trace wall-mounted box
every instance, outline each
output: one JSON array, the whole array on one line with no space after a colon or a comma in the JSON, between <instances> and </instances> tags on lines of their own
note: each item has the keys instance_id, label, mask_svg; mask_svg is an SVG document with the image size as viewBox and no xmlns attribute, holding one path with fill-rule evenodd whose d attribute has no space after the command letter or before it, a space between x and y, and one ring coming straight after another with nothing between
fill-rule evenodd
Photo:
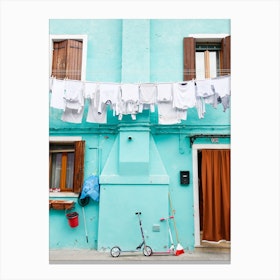
<instances>
[{"instance_id":1,"label":"wall-mounted box","mask_svg":"<svg viewBox=\"0 0 280 280\"><path fill-rule=\"evenodd\" d=\"M189 180L190 174L189 176L189 171L180 171L180 184L183 185L187 185L189 184Z\"/></svg>"}]
</instances>

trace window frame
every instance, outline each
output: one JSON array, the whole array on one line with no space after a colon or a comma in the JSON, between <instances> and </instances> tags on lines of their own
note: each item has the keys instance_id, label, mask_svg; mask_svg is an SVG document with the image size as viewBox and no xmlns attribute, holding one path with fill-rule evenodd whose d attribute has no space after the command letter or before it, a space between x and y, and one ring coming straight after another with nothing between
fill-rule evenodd
<instances>
[{"instance_id":1,"label":"window frame","mask_svg":"<svg viewBox=\"0 0 280 280\"><path fill-rule=\"evenodd\" d=\"M77 196L80 192L81 190L84 177L84 171L85 145L85 141L81 139L83 138L81 137L50 137L49 139L49 143L55 143L59 144L68 143L73 143L75 146L75 155L74 164L73 185L73 190L69 191L62 190L59 192L51 192L49 189L49 195L54 197L55 196ZM82 154L82 157L77 158L76 154L78 149ZM51 171L49 168L49 176ZM49 152L49 157L50 155L50 150ZM48 167L51 168L51 166ZM49 184L50 186L50 181Z\"/></svg>"},{"instance_id":2,"label":"window frame","mask_svg":"<svg viewBox=\"0 0 280 280\"><path fill-rule=\"evenodd\" d=\"M230 38L232 36L229 34L190 34L186 37L184 37L183 52L184 59L183 60L183 80L190 80L196 78L196 64L195 57L197 49L196 48L196 43L202 43L206 42L210 43L224 43L226 38ZM221 71L219 76L224 76L222 75L230 74L230 48L228 49L223 49L223 46L221 46L221 50L218 52L221 52L220 57L220 64L229 64L229 69L221 68L221 70L225 69L225 72ZM226 56L228 60L224 62ZM189 65L193 65L190 69ZM192 55L194 52L194 58ZM226 53L227 50L229 53ZM230 41L229 44L230 47Z\"/></svg>"},{"instance_id":3,"label":"window frame","mask_svg":"<svg viewBox=\"0 0 280 280\"><path fill-rule=\"evenodd\" d=\"M49 78L51 75L52 71L53 51L54 46L54 42L57 42L65 40L79 40L83 42L82 57L81 75L81 79L82 81L86 79L86 71L87 51L87 44L88 36L86 35L80 35L72 34L74 35L69 34L55 35L51 34L49 37Z\"/></svg>"}]
</instances>

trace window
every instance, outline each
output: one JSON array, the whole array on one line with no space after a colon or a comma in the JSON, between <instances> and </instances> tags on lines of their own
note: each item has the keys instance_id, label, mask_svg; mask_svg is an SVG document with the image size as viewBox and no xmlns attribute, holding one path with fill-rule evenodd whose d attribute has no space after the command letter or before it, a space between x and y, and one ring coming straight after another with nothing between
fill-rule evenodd
<instances>
[{"instance_id":1,"label":"window","mask_svg":"<svg viewBox=\"0 0 280 280\"><path fill-rule=\"evenodd\" d=\"M209 37L203 36L196 36L198 37L191 36L184 39L184 80L190 80L194 78L199 79L212 78L224 75L230 74L230 36L226 36L222 38L218 38L213 36L206 35Z\"/></svg>"},{"instance_id":2,"label":"window","mask_svg":"<svg viewBox=\"0 0 280 280\"><path fill-rule=\"evenodd\" d=\"M84 35L51 35L50 55L50 75L55 77L58 79L64 79L66 78L74 80L81 80L85 79L86 48L87 42L87 37Z\"/></svg>"},{"instance_id":3,"label":"window","mask_svg":"<svg viewBox=\"0 0 280 280\"><path fill-rule=\"evenodd\" d=\"M84 161L84 153L85 141L75 141L71 142L50 142L49 149L49 187L50 191L58 190L62 192L72 192L79 193L81 189L83 181Z\"/></svg>"},{"instance_id":4,"label":"window","mask_svg":"<svg viewBox=\"0 0 280 280\"><path fill-rule=\"evenodd\" d=\"M62 79L66 78L76 80L81 80L81 74L82 52L82 46L83 42L76 40L62 40L64 41L54 42L53 47L52 75L58 79Z\"/></svg>"}]
</instances>

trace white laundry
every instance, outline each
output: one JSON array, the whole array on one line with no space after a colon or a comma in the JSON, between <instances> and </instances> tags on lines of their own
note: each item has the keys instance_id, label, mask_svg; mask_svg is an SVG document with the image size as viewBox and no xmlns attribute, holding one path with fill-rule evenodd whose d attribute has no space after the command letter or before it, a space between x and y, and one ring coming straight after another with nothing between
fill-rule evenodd
<instances>
[{"instance_id":1,"label":"white laundry","mask_svg":"<svg viewBox=\"0 0 280 280\"><path fill-rule=\"evenodd\" d=\"M205 103L204 98L200 97L197 97L196 103L196 107L198 115L199 120L200 119L205 117L204 116L206 111L205 107Z\"/></svg>"},{"instance_id":2,"label":"white laundry","mask_svg":"<svg viewBox=\"0 0 280 280\"><path fill-rule=\"evenodd\" d=\"M65 80L65 93L64 97L66 101L66 108L78 110L79 113L82 109L84 105L83 87L84 85L82 81L76 80Z\"/></svg>"},{"instance_id":3,"label":"white laundry","mask_svg":"<svg viewBox=\"0 0 280 280\"><path fill-rule=\"evenodd\" d=\"M49 80L49 91L53 90L52 89L54 77L50 77Z\"/></svg>"},{"instance_id":4,"label":"white laundry","mask_svg":"<svg viewBox=\"0 0 280 280\"><path fill-rule=\"evenodd\" d=\"M115 113L117 105L120 101L120 85L118 84L100 84L99 87L99 100L97 104L98 104L98 112L101 113L102 113L102 104L110 104L110 105L113 110L115 115Z\"/></svg>"},{"instance_id":5,"label":"white laundry","mask_svg":"<svg viewBox=\"0 0 280 280\"><path fill-rule=\"evenodd\" d=\"M84 83L84 98L89 99L95 99L96 97L96 92L98 88L98 87L97 83L88 81Z\"/></svg>"},{"instance_id":6,"label":"white laundry","mask_svg":"<svg viewBox=\"0 0 280 280\"><path fill-rule=\"evenodd\" d=\"M213 106L212 107L216 109L219 103L221 103L221 102L220 98L221 99L218 95L217 93L213 93L215 94L207 97L204 97L203 99L205 104L209 104Z\"/></svg>"},{"instance_id":7,"label":"white laundry","mask_svg":"<svg viewBox=\"0 0 280 280\"><path fill-rule=\"evenodd\" d=\"M177 113L178 119L183 120L187 120L187 109L177 109Z\"/></svg>"},{"instance_id":8,"label":"white laundry","mask_svg":"<svg viewBox=\"0 0 280 280\"><path fill-rule=\"evenodd\" d=\"M75 109L71 109L66 107L64 112L63 113L61 120L65 122L76 123L81 123L82 121L84 109L84 107L79 111Z\"/></svg>"},{"instance_id":9,"label":"white laundry","mask_svg":"<svg viewBox=\"0 0 280 280\"><path fill-rule=\"evenodd\" d=\"M157 100L158 102L165 101L172 101L172 83L164 83L162 84L157 84Z\"/></svg>"},{"instance_id":10,"label":"white laundry","mask_svg":"<svg viewBox=\"0 0 280 280\"><path fill-rule=\"evenodd\" d=\"M224 111L225 113L226 109L230 108L230 95L225 95L225 96L221 98L221 102L223 106Z\"/></svg>"},{"instance_id":11,"label":"white laundry","mask_svg":"<svg viewBox=\"0 0 280 280\"><path fill-rule=\"evenodd\" d=\"M197 109L198 119L204 118L208 104L215 108L221 103L223 107L224 113L230 106L230 97L231 93L230 84L230 76L223 76L214 79L198 80L194 80L178 83L153 83L131 84L127 83L123 84L114 83L84 82L76 80L61 80L51 77L49 81L50 97L50 107L64 110L61 120L66 122L77 123L81 123L83 118L84 106L85 98L89 103L86 121L94 123L107 123L107 104L113 111L113 116L117 116L120 121L124 115L130 114L132 119L136 120L136 115L144 110L149 109L154 113L156 103L158 110L158 123L167 125L174 124L179 124L183 120L187 120L187 110L194 107Z\"/></svg>"},{"instance_id":12,"label":"white laundry","mask_svg":"<svg viewBox=\"0 0 280 280\"><path fill-rule=\"evenodd\" d=\"M136 115L139 111L139 85L137 84L130 84L126 83L121 85L121 101L119 107L118 116L119 114L119 120L121 120L123 115L131 114L132 119L134 120L136 119Z\"/></svg>"},{"instance_id":13,"label":"white laundry","mask_svg":"<svg viewBox=\"0 0 280 280\"><path fill-rule=\"evenodd\" d=\"M139 108L139 112L140 112L144 111L142 110L148 107L142 105L150 105L149 108L151 112L154 112L155 110L156 96L157 92L157 88L155 84L151 83L146 83L148 84L141 84L139 87L139 101L140 105Z\"/></svg>"},{"instance_id":14,"label":"white laundry","mask_svg":"<svg viewBox=\"0 0 280 280\"><path fill-rule=\"evenodd\" d=\"M101 123L103 124L107 122L107 115L106 104L102 103L101 106L101 113L99 113L97 108L93 99L90 99L89 101L88 112L87 116L86 121L92 123Z\"/></svg>"},{"instance_id":15,"label":"white laundry","mask_svg":"<svg viewBox=\"0 0 280 280\"><path fill-rule=\"evenodd\" d=\"M195 86L194 81L187 81L189 82L181 83L174 83L173 86L173 107L175 107L179 109L186 109L190 108L195 107L196 103L196 97Z\"/></svg>"},{"instance_id":16,"label":"white laundry","mask_svg":"<svg viewBox=\"0 0 280 280\"><path fill-rule=\"evenodd\" d=\"M139 103L139 85L137 84L128 84L126 83L121 85L121 99L126 102L127 101L133 101L137 103Z\"/></svg>"},{"instance_id":17,"label":"white laundry","mask_svg":"<svg viewBox=\"0 0 280 280\"><path fill-rule=\"evenodd\" d=\"M213 87L211 85L211 79L207 79L203 80L198 80L194 83L196 83L196 95L200 97L208 97L212 95L214 95Z\"/></svg>"},{"instance_id":18,"label":"white laundry","mask_svg":"<svg viewBox=\"0 0 280 280\"><path fill-rule=\"evenodd\" d=\"M52 92L50 100L50 106L53 108L59 109L63 109L64 111L66 104L66 100L64 99L65 93L65 80L63 80L53 79L52 88Z\"/></svg>"},{"instance_id":19,"label":"white laundry","mask_svg":"<svg viewBox=\"0 0 280 280\"><path fill-rule=\"evenodd\" d=\"M172 102L158 102L158 122L159 124L168 125L181 123L181 119L182 118L178 117L178 113L177 109L173 107Z\"/></svg>"},{"instance_id":20,"label":"white laundry","mask_svg":"<svg viewBox=\"0 0 280 280\"><path fill-rule=\"evenodd\" d=\"M231 80L230 76L222 76L211 80L211 84L213 85L215 91L221 98L227 95L230 95L231 84Z\"/></svg>"},{"instance_id":21,"label":"white laundry","mask_svg":"<svg viewBox=\"0 0 280 280\"><path fill-rule=\"evenodd\" d=\"M119 121L120 120L122 120L123 115L127 115L130 114L132 119L135 120L136 120L136 116L139 112L139 105L135 101L129 100L125 102L123 101L122 100L119 104L117 113Z\"/></svg>"}]
</instances>

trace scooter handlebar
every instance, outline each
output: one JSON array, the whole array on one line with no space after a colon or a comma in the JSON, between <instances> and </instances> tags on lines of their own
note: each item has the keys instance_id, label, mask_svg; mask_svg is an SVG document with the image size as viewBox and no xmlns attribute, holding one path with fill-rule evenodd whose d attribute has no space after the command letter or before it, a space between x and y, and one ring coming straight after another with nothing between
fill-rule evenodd
<instances>
[{"instance_id":1,"label":"scooter handlebar","mask_svg":"<svg viewBox=\"0 0 280 280\"><path fill-rule=\"evenodd\" d=\"M167 218L160 218L160 221L163 221L169 219L173 219L174 217L175 216L170 216Z\"/></svg>"},{"instance_id":2,"label":"scooter handlebar","mask_svg":"<svg viewBox=\"0 0 280 280\"><path fill-rule=\"evenodd\" d=\"M141 215L141 212L137 212L134 214L138 215Z\"/></svg>"}]
</instances>

